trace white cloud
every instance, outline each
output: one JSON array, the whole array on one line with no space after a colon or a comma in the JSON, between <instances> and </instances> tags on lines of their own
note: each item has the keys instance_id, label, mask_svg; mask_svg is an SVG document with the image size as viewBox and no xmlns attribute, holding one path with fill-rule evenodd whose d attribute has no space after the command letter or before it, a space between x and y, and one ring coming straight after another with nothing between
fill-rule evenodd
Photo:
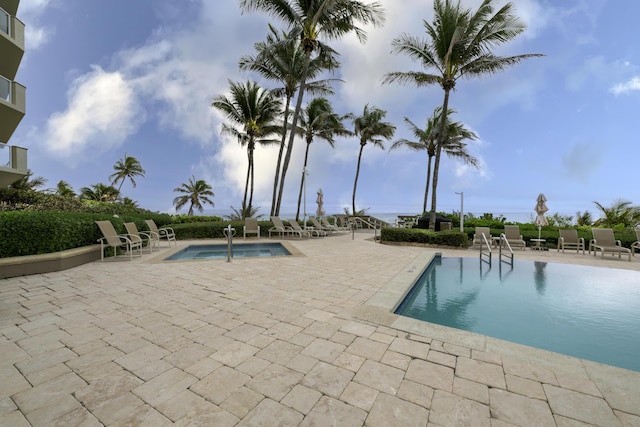
<instances>
[{"instance_id":1,"label":"white cloud","mask_svg":"<svg viewBox=\"0 0 640 427\"><path fill-rule=\"evenodd\" d=\"M636 91L640 91L640 76L636 76L625 82L617 84L613 86L610 90L615 95L625 94Z\"/></svg>"},{"instance_id":2,"label":"white cloud","mask_svg":"<svg viewBox=\"0 0 640 427\"><path fill-rule=\"evenodd\" d=\"M68 159L76 163L90 151L97 154L122 143L125 138L135 132L144 118L140 110L133 90L122 74L115 72L107 72L98 67L93 67L92 71L76 79L68 92L68 106L66 110L52 114L49 119L43 140L46 148L56 156Z\"/></svg>"}]
</instances>

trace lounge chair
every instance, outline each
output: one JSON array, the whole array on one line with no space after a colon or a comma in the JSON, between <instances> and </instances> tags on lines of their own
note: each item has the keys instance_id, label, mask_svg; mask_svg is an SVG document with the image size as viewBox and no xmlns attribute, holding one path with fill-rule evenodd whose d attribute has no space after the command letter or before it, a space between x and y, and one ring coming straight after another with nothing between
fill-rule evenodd
<instances>
[{"instance_id":1,"label":"lounge chair","mask_svg":"<svg viewBox=\"0 0 640 427\"><path fill-rule=\"evenodd\" d=\"M524 241L522 236L519 230L519 226L515 225L505 225L505 230L504 234L507 241L512 248L519 247L524 251L526 247L526 242Z\"/></svg>"},{"instance_id":2,"label":"lounge chair","mask_svg":"<svg viewBox=\"0 0 640 427\"><path fill-rule=\"evenodd\" d=\"M141 241L144 247L144 241L146 238L149 253L153 253L153 247L157 245L159 246L160 241L158 236L154 233L150 232L139 231L135 223L133 222L128 222L124 224L128 234L132 241Z\"/></svg>"},{"instance_id":3,"label":"lounge chair","mask_svg":"<svg viewBox=\"0 0 640 427\"><path fill-rule=\"evenodd\" d=\"M558 252L562 249L563 254L565 249L575 249L577 253L581 250L584 255L585 249L585 242L584 238L578 236L577 230L573 229L560 229L557 250Z\"/></svg>"},{"instance_id":4,"label":"lounge chair","mask_svg":"<svg viewBox=\"0 0 640 427\"><path fill-rule=\"evenodd\" d=\"M329 223L327 219L323 217L323 218L319 219L325 228L326 229L331 229L336 231L337 232L346 232L351 231L351 227L347 226L340 226Z\"/></svg>"},{"instance_id":5,"label":"lounge chair","mask_svg":"<svg viewBox=\"0 0 640 427\"><path fill-rule=\"evenodd\" d=\"M311 233L309 231L305 230L302 229L298 222L292 219L286 219L287 223L289 224L289 228L290 232L292 235L296 235L300 238L307 238L311 237Z\"/></svg>"},{"instance_id":6,"label":"lounge chair","mask_svg":"<svg viewBox=\"0 0 640 427\"><path fill-rule=\"evenodd\" d=\"M335 233L338 231L337 228L331 227L327 227L322 224L321 223L317 218L311 216L310 220L312 223L315 230L321 230L325 232L325 235L333 233Z\"/></svg>"},{"instance_id":7,"label":"lounge chair","mask_svg":"<svg viewBox=\"0 0 640 427\"><path fill-rule=\"evenodd\" d=\"M289 219L288 221L294 231L300 232L309 236L310 237L325 237L327 234L324 230L311 228L305 229L304 229L300 226L298 222L292 219Z\"/></svg>"},{"instance_id":8,"label":"lounge chair","mask_svg":"<svg viewBox=\"0 0 640 427\"><path fill-rule=\"evenodd\" d=\"M599 249L601 252L601 257L603 258L605 252L611 252L612 254L618 253L620 259L622 254L623 253L627 253L630 261L631 261L631 250L628 248L622 247L620 240L616 240L612 228L592 228L593 238L590 242L589 247L589 254L593 248L594 254L595 257Z\"/></svg>"},{"instance_id":9,"label":"lounge chair","mask_svg":"<svg viewBox=\"0 0 640 427\"><path fill-rule=\"evenodd\" d=\"M245 218L245 222L243 226L243 239L246 239L248 233L249 234L255 234L259 240L260 238L260 227L256 218Z\"/></svg>"},{"instance_id":10,"label":"lounge chair","mask_svg":"<svg viewBox=\"0 0 640 427\"><path fill-rule=\"evenodd\" d=\"M158 236L159 240L166 239L170 246L172 240L177 247L177 243L175 233L172 228L166 227L158 228L153 219L145 220L145 222L149 229L152 234L154 233Z\"/></svg>"},{"instance_id":11,"label":"lounge chair","mask_svg":"<svg viewBox=\"0 0 640 427\"><path fill-rule=\"evenodd\" d=\"M474 235L472 242L472 248L479 247L483 244L483 238L483 233L486 238L489 245L493 245L492 238L489 227L476 227Z\"/></svg>"},{"instance_id":12,"label":"lounge chair","mask_svg":"<svg viewBox=\"0 0 640 427\"><path fill-rule=\"evenodd\" d=\"M636 242L632 243L631 248L631 252L635 257L635 251L636 249L640 249L640 228L636 228L635 230L636 236Z\"/></svg>"},{"instance_id":13,"label":"lounge chair","mask_svg":"<svg viewBox=\"0 0 640 427\"><path fill-rule=\"evenodd\" d=\"M117 255L117 248L124 247L129 253L131 261L133 258L133 250L139 250L139 256L142 256L142 240L135 240L131 238L131 236L124 234L118 234L112 224L109 220L105 220L101 221L95 221L104 237L98 239L101 245L101 261L104 260L105 247L113 247L114 257Z\"/></svg>"},{"instance_id":14,"label":"lounge chair","mask_svg":"<svg viewBox=\"0 0 640 427\"><path fill-rule=\"evenodd\" d=\"M280 218L276 216L271 216L271 222L275 225L268 230L270 239L272 236L272 234L278 234L282 238L290 236L292 234L292 230L290 226L285 226Z\"/></svg>"}]
</instances>

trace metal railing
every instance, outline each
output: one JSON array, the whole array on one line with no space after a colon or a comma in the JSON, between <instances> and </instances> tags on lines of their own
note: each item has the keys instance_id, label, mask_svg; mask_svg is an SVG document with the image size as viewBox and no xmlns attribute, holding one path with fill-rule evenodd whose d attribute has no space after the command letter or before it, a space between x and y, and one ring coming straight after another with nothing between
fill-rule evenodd
<instances>
[{"instance_id":1,"label":"metal railing","mask_svg":"<svg viewBox=\"0 0 640 427\"><path fill-rule=\"evenodd\" d=\"M481 266L483 261L487 263L490 267L491 266L492 260L492 251L490 243L487 238L487 236L483 233L481 234L480 251L479 249L480 256ZM485 248L486 246L487 253L483 252L483 248Z\"/></svg>"},{"instance_id":2,"label":"metal railing","mask_svg":"<svg viewBox=\"0 0 640 427\"><path fill-rule=\"evenodd\" d=\"M514 253L504 233L501 233L499 243L499 258L501 262L505 262L513 267ZM503 254L503 246L509 250L509 253Z\"/></svg>"}]
</instances>

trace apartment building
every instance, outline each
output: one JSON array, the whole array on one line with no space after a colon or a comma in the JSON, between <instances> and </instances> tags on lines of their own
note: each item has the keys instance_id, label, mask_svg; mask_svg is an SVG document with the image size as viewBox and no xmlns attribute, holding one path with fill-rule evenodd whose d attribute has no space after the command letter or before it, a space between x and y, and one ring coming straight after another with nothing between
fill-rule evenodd
<instances>
[{"instance_id":1,"label":"apartment building","mask_svg":"<svg viewBox=\"0 0 640 427\"><path fill-rule=\"evenodd\" d=\"M24 24L16 17L20 0L0 0L0 187L5 187L26 175L27 171L27 152L25 148L9 145L9 141L26 112L26 88L15 80L18 69L24 53L25 44L24 35Z\"/></svg>"}]
</instances>

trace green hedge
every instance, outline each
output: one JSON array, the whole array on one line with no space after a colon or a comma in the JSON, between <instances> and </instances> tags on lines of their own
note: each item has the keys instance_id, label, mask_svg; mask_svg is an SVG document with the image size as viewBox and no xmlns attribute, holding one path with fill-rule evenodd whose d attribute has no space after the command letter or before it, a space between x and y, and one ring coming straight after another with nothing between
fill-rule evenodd
<instances>
[{"instance_id":1,"label":"green hedge","mask_svg":"<svg viewBox=\"0 0 640 427\"><path fill-rule=\"evenodd\" d=\"M177 239L201 239L224 238L224 230L229 225L236 230L235 238L242 237L244 221L213 221L211 222L199 222L193 223L175 224L171 226L175 233ZM268 236L268 232L269 228L273 227L273 223L269 221L259 221L260 231L260 236Z\"/></svg>"},{"instance_id":2,"label":"green hedge","mask_svg":"<svg viewBox=\"0 0 640 427\"><path fill-rule=\"evenodd\" d=\"M170 224L171 216L167 214L147 214L143 217L135 215L122 215L118 216L102 213L91 213L40 211L6 211L0 213L0 257L22 256L49 253L95 244L102 235L94 221L101 220L110 220L118 232L125 233L124 222L135 222L139 230L147 230L144 219L153 219L158 226Z\"/></svg>"},{"instance_id":3,"label":"green hedge","mask_svg":"<svg viewBox=\"0 0 640 427\"><path fill-rule=\"evenodd\" d=\"M401 228L383 228L381 231L381 242L404 242L430 244L442 246L467 247L467 235L458 231L451 230L436 232L423 229Z\"/></svg>"}]
</instances>

